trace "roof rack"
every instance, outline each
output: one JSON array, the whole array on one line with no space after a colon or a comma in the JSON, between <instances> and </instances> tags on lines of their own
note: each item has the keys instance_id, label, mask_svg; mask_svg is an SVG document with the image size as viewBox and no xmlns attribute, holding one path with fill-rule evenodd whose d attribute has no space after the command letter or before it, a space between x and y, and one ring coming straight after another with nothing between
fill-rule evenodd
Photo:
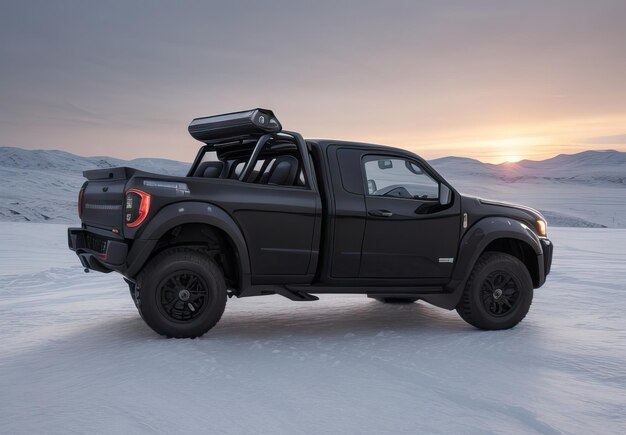
<instances>
[{"instance_id":1,"label":"roof rack","mask_svg":"<svg viewBox=\"0 0 626 435\"><path fill-rule=\"evenodd\" d=\"M188 130L193 138L207 144L211 144L247 138L257 138L265 134L272 133L278 133L282 130L282 126L272 111L267 109L256 108L249 110L193 119L189 126Z\"/></svg>"}]
</instances>

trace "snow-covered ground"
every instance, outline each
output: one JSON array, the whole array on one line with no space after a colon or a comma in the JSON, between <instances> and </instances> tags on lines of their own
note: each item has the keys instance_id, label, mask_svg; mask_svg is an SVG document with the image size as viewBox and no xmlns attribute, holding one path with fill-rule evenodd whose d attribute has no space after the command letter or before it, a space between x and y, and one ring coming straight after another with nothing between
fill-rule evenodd
<instances>
[{"instance_id":1,"label":"snow-covered ground","mask_svg":"<svg viewBox=\"0 0 626 435\"><path fill-rule=\"evenodd\" d=\"M282 433L287 434L310 433L626 433L626 229L551 228L551 236L556 245L553 271L544 288L538 289L529 315L519 326L509 331L483 332L471 328L454 313L420 303L409 306L387 306L358 295L321 296L320 301L296 303L276 296L229 300L222 322L205 336L194 340L164 339L154 334L139 318L121 278L114 274L83 273L74 255L66 247L65 225L0 222L0 433Z\"/></svg>"}]
</instances>

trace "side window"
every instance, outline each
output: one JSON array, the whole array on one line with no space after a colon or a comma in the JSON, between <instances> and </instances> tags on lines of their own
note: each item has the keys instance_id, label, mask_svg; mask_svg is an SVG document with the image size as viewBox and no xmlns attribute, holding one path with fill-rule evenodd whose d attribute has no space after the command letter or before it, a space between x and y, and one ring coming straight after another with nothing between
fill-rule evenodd
<instances>
[{"instance_id":1,"label":"side window","mask_svg":"<svg viewBox=\"0 0 626 435\"><path fill-rule=\"evenodd\" d=\"M409 199L432 200L438 199L438 194L439 186L438 182L425 172L421 166L411 161L404 159L395 157L375 156L366 156L363 160L364 172L367 183L367 194L373 196L382 196Z\"/></svg>"}]
</instances>

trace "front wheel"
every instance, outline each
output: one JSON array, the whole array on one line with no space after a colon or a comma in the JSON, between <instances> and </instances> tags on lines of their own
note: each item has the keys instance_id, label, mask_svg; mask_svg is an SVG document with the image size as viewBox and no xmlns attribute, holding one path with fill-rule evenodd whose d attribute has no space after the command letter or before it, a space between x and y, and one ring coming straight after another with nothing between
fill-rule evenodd
<instances>
[{"instance_id":1,"label":"front wheel","mask_svg":"<svg viewBox=\"0 0 626 435\"><path fill-rule=\"evenodd\" d=\"M512 328L520 322L528 313L533 297L533 283L526 266L518 259L508 254L496 252L486 252L480 256L466 284L462 298L456 309L460 316L468 323L478 328L488 330L496 330Z\"/></svg>"},{"instance_id":2,"label":"front wheel","mask_svg":"<svg viewBox=\"0 0 626 435\"><path fill-rule=\"evenodd\" d=\"M173 248L164 251L151 260L138 277L137 282L139 293L138 308L143 319L155 332L169 337L182 338L193 338L203 335L218 322L224 311L227 297L226 286L222 271L211 259L199 252L188 248Z\"/></svg>"}]
</instances>

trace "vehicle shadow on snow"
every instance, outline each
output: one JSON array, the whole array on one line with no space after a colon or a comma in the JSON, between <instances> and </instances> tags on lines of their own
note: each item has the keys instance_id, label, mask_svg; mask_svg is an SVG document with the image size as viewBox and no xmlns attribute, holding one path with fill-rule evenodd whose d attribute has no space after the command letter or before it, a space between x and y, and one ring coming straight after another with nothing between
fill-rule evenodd
<instances>
[{"instance_id":1,"label":"vehicle shadow on snow","mask_svg":"<svg viewBox=\"0 0 626 435\"><path fill-rule=\"evenodd\" d=\"M365 335L374 336L378 334L410 332L414 334L422 332L426 334L440 333L445 334L463 332L469 333L477 331L459 318L456 312L440 309L423 303L403 304L385 304L371 300L357 300L351 299L346 301L340 300L306 303L283 303L272 306L265 305L257 307L252 304L243 305L236 301L229 303L223 316L218 324L203 336L200 340L218 340L222 341L272 339L289 337L294 338L321 338L343 336L348 338L352 335ZM137 314L129 317L107 319L105 325L82 330L81 335L91 335L95 346L98 341L111 339L129 343L159 338Z\"/></svg>"},{"instance_id":2,"label":"vehicle shadow on snow","mask_svg":"<svg viewBox=\"0 0 626 435\"><path fill-rule=\"evenodd\" d=\"M357 303L352 299L349 304L330 305L326 303L318 307L304 303L291 309L285 309L284 305L271 310L256 311L252 310L243 311L235 307L227 309L217 326L206 334L203 338L220 339L270 339L299 336L309 338L316 337L345 336L346 334L371 335L388 332L429 332L470 332L475 330L460 319L455 312L450 312L421 303L405 304L385 304L370 300L364 300Z\"/></svg>"},{"instance_id":3,"label":"vehicle shadow on snow","mask_svg":"<svg viewBox=\"0 0 626 435\"><path fill-rule=\"evenodd\" d=\"M285 303L256 305L251 303L239 304L237 300L229 304L219 324L203 336L194 340L182 339L173 339L177 351L217 349L222 347L255 345L266 341L287 343L292 347L302 343L306 346L319 342L336 343L339 338L343 344L361 343L363 339L375 340L391 345L401 338L427 342L438 340L457 342L461 336L470 339L472 343L484 341L484 334L495 333L490 331L480 331L468 325L453 311L444 310L422 303L403 305L387 305L375 301L339 298L310 304L297 304ZM34 349L17 352L12 358L29 358L30 352L56 354L63 365L67 355L90 359L95 355L105 358L128 353L143 355L146 349L156 348L166 351L171 347L170 340L156 334L145 324L137 312L129 309L101 319ZM497 331L499 339L488 341L495 345L513 334L528 338L534 335L533 328L516 328L511 331Z\"/></svg>"}]
</instances>

